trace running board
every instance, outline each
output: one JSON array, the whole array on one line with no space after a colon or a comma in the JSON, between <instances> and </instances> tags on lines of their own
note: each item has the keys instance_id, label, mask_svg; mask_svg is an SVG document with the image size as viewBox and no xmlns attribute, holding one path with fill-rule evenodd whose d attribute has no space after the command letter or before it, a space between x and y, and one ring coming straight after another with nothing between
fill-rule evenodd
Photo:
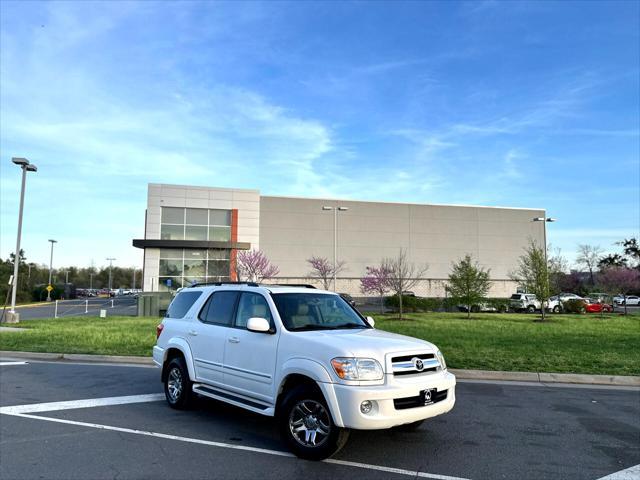
<instances>
[{"instance_id":1,"label":"running board","mask_svg":"<svg viewBox=\"0 0 640 480\"><path fill-rule=\"evenodd\" d=\"M270 405L265 404L258 401L248 399L223 391L214 388L207 385L195 384L193 387L193 391L201 395L220 400L237 403L258 410L264 411L270 408Z\"/></svg>"}]
</instances>

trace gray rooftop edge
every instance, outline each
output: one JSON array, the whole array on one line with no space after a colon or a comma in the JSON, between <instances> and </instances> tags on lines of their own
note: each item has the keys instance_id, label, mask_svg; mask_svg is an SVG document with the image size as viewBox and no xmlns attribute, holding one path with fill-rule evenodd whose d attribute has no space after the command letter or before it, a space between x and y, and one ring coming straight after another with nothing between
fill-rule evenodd
<instances>
[{"instance_id":1,"label":"gray rooftop edge","mask_svg":"<svg viewBox=\"0 0 640 480\"><path fill-rule=\"evenodd\" d=\"M195 189L202 190L242 191L260 194L260 198L304 200L308 200L332 202L372 203L376 203L394 205L448 207L493 209L531 211L541 211L546 212L545 208L521 207L491 206L481 205L453 204L432 203L404 202L360 199L353 199L329 197L314 197L298 196L276 195L261 195L259 189L233 188L225 187L168 184L156 183L148 183L148 186Z\"/></svg>"}]
</instances>

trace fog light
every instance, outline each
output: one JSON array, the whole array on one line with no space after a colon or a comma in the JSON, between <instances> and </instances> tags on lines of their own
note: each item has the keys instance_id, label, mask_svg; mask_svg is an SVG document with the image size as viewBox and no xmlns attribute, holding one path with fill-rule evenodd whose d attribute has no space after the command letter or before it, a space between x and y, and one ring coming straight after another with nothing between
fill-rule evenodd
<instances>
[{"instance_id":1,"label":"fog light","mask_svg":"<svg viewBox=\"0 0 640 480\"><path fill-rule=\"evenodd\" d=\"M366 400L362 402L360 406L360 409L363 414L367 414L371 412L373 405L371 401L367 400Z\"/></svg>"}]
</instances>

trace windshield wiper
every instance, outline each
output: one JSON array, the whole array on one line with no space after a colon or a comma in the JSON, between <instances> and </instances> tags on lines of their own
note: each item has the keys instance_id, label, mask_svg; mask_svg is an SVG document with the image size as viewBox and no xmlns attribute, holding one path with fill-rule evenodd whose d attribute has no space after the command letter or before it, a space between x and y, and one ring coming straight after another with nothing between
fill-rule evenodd
<instances>
[{"instance_id":1,"label":"windshield wiper","mask_svg":"<svg viewBox=\"0 0 640 480\"><path fill-rule=\"evenodd\" d=\"M356 324L342 324L344 325L339 325L333 328L340 329L353 329L368 328L364 325Z\"/></svg>"},{"instance_id":2,"label":"windshield wiper","mask_svg":"<svg viewBox=\"0 0 640 480\"><path fill-rule=\"evenodd\" d=\"M316 330L329 330L334 328L329 326L324 325L314 324L308 324L303 326L290 329L291 331L295 331Z\"/></svg>"}]
</instances>

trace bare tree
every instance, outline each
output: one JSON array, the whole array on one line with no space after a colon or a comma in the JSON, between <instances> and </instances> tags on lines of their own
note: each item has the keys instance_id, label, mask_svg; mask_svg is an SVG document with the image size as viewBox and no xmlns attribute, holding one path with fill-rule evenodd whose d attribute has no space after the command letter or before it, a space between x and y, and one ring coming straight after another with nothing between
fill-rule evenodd
<instances>
[{"instance_id":1,"label":"bare tree","mask_svg":"<svg viewBox=\"0 0 640 480\"><path fill-rule=\"evenodd\" d=\"M256 250L240 251L237 256L237 267L238 279L245 276L249 281L258 282L275 277L279 272L279 268L271 263L267 257L262 251Z\"/></svg>"},{"instance_id":2,"label":"bare tree","mask_svg":"<svg viewBox=\"0 0 640 480\"><path fill-rule=\"evenodd\" d=\"M629 293L640 289L640 272L631 268L619 267L621 268L609 268L599 274L598 279L598 283L604 291L613 295L616 294L622 294L624 302L624 314L627 315L627 306L626 297Z\"/></svg>"},{"instance_id":3,"label":"bare tree","mask_svg":"<svg viewBox=\"0 0 640 480\"><path fill-rule=\"evenodd\" d=\"M597 267L603 252L602 248L599 246L580 244L578 247L578 255L576 259L576 263L584 267L589 271L590 276L591 286L595 285L594 271Z\"/></svg>"},{"instance_id":4,"label":"bare tree","mask_svg":"<svg viewBox=\"0 0 640 480\"><path fill-rule=\"evenodd\" d=\"M311 267L311 271L308 275L310 277L319 279L322 283L324 289L328 290L333 279L333 277L341 272L345 269L346 262L339 260L334 269L334 264L324 257L316 257L314 256L306 260Z\"/></svg>"},{"instance_id":5,"label":"bare tree","mask_svg":"<svg viewBox=\"0 0 640 480\"><path fill-rule=\"evenodd\" d=\"M382 263L382 268L388 271L388 285L391 291L398 295L399 301L399 319L402 320L403 311L402 296L403 292L412 289L421 282L428 268L428 265L420 266L410 263L405 249L400 249L398 256L394 258L385 258Z\"/></svg>"}]
</instances>

